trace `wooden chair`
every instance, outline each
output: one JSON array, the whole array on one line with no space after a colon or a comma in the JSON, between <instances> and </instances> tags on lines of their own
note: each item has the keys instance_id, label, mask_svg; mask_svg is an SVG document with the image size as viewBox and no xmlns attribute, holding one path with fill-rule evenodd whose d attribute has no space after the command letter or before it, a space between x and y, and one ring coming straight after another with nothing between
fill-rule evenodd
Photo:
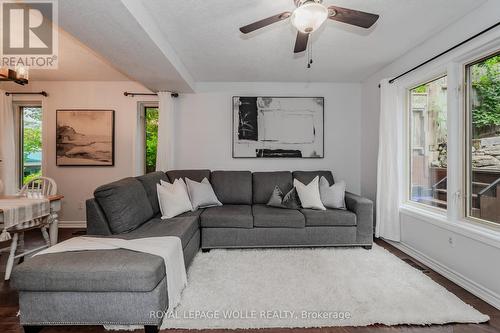
<instances>
[{"instance_id":1,"label":"wooden chair","mask_svg":"<svg viewBox=\"0 0 500 333\"><path fill-rule=\"evenodd\" d=\"M13 234L11 243L9 248L0 250L0 251L9 249L9 257L7 262L5 276L5 280L9 280L11 274L15 259L20 258L23 260L25 256L50 246L51 244L49 234L47 230L52 221L49 215L34 219L13 227L8 230L9 233ZM57 185L53 179L46 177L40 177L30 181L23 186L19 194L29 196L31 192L44 196L48 196L57 194ZM26 251L24 247L24 232L33 229L40 229L46 244L40 247ZM17 256L15 252L19 252Z\"/></svg>"}]
</instances>

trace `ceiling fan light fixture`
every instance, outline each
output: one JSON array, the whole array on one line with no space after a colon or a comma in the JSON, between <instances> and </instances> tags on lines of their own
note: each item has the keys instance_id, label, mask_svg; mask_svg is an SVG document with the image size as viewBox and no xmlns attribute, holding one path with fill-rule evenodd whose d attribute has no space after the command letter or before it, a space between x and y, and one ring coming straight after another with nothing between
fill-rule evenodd
<instances>
[{"instance_id":1,"label":"ceiling fan light fixture","mask_svg":"<svg viewBox=\"0 0 500 333\"><path fill-rule=\"evenodd\" d=\"M310 1L303 4L293 11L291 18L292 23L301 33L311 33L318 29L325 21L329 17L329 12L327 8L320 3L314 1Z\"/></svg>"}]
</instances>

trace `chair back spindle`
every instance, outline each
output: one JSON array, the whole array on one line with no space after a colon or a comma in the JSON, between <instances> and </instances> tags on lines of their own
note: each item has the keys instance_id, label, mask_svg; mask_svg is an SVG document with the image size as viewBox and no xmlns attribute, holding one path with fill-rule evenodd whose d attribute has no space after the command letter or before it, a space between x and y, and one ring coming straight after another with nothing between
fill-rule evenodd
<instances>
[{"instance_id":1,"label":"chair back spindle","mask_svg":"<svg viewBox=\"0 0 500 333\"><path fill-rule=\"evenodd\" d=\"M24 185L20 192L21 195L25 195L29 192L37 192L44 196L49 196L57 194L57 186L55 182L52 178L44 177L39 177L34 179L33 179Z\"/></svg>"}]
</instances>

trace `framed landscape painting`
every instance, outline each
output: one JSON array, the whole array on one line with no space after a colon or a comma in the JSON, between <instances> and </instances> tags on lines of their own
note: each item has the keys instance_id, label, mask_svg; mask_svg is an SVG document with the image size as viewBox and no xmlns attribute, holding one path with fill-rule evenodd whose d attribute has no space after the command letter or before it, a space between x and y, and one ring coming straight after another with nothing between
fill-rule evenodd
<instances>
[{"instance_id":1,"label":"framed landscape painting","mask_svg":"<svg viewBox=\"0 0 500 333\"><path fill-rule=\"evenodd\" d=\"M324 158L324 97L250 97L234 96L233 101L233 130L232 134L233 150L233 158Z\"/></svg>"},{"instance_id":2,"label":"framed landscape painting","mask_svg":"<svg viewBox=\"0 0 500 333\"><path fill-rule=\"evenodd\" d=\"M73 110L56 110L56 165L61 166L114 166L114 110Z\"/></svg>"}]
</instances>

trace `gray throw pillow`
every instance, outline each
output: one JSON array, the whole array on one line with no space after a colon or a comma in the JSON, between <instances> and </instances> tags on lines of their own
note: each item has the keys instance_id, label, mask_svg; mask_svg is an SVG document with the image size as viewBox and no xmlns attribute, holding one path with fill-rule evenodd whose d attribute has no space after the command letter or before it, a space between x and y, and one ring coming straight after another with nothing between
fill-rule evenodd
<instances>
[{"instance_id":1,"label":"gray throw pillow","mask_svg":"<svg viewBox=\"0 0 500 333\"><path fill-rule=\"evenodd\" d=\"M300 209L301 205L300 200L295 187L290 190L285 196L279 187L280 186L275 186L272 194L267 204L269 206L288 209Z\"/></svg>"},{"instance_id":2,"label":"gray throw pillow","mask_svg":"<svg viewBox=\"0 0 500 333\"><path fill-rule=\"evenodd\" d=\"M346 210L345 198L346 182L342 181L336 183L331 186L328 181L325 177L321 177L319 185L320 194L321 200L324 206L329 208Z\"/></svg>"},{"instance_id":3,"label":"gray throw pillow","mask_svg":"<svg viewBox=\"0 0 500 333\"><path fill-rule=\"evenodd\" d=\"M222 203L218 199L210 183L207 178L203 178L202 182L197 182L190 179L186 177L185 179L189 196L193 209L196 210L200 208L204 208L216 206L222 206Z\"/></svg>"}]
</instances>

